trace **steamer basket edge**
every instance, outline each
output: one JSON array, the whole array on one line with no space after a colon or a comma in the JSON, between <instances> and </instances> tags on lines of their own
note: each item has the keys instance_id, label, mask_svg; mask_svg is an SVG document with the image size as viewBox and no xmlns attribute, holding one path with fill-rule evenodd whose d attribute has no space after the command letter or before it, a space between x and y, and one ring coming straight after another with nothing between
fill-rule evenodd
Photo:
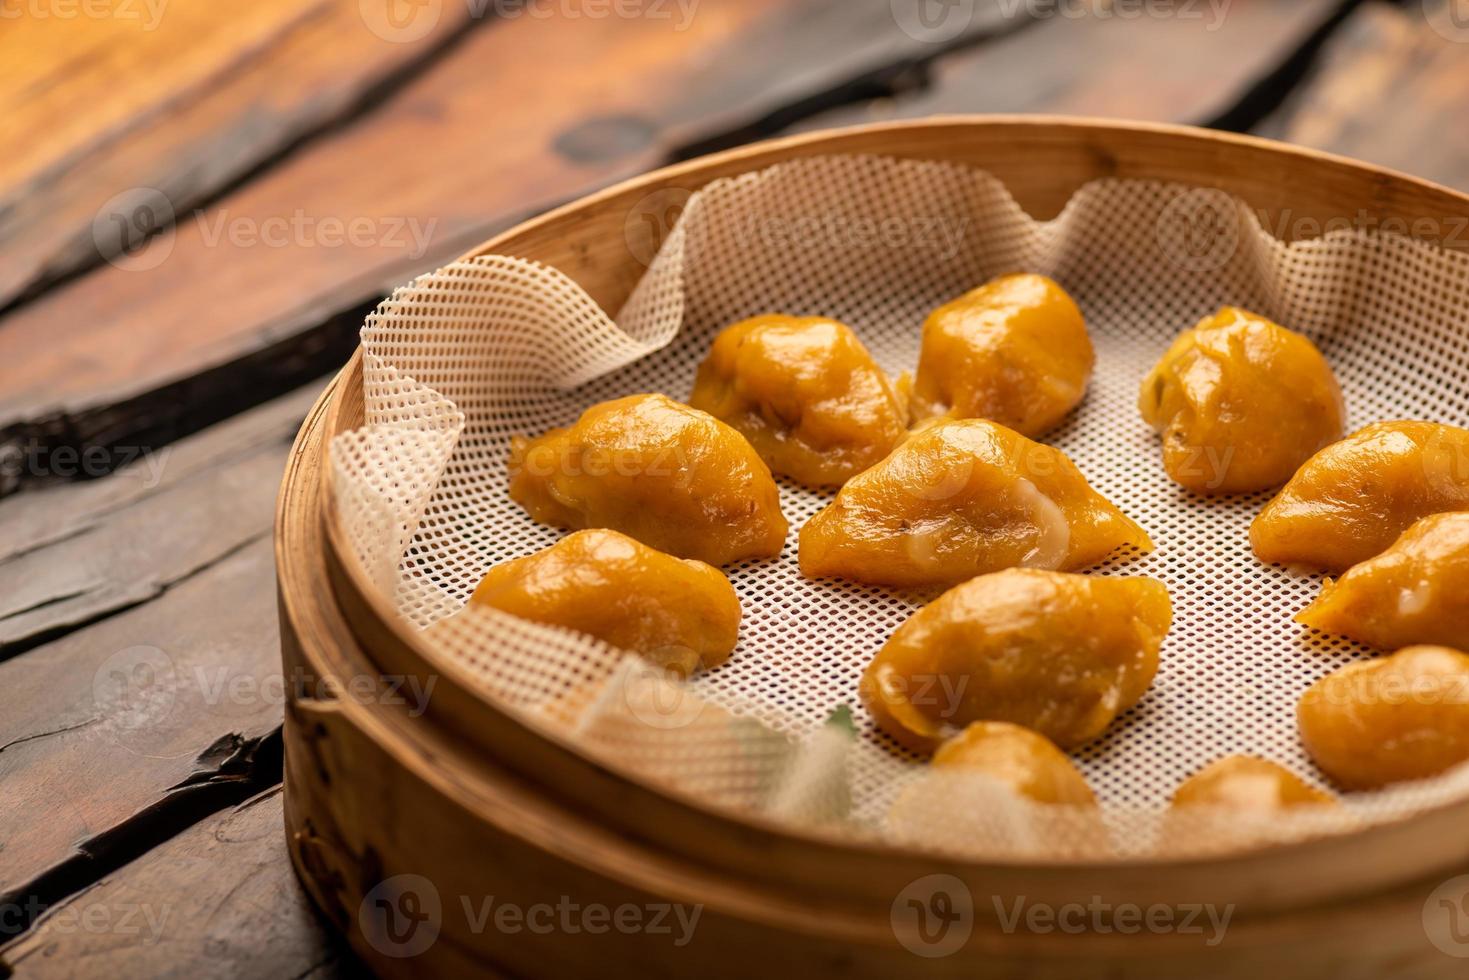
<instances>
[{"instance_id":1,"label":"steamer basket edge","mask_svg":"<svg viewBox=\"0 0 1469 980\"><path fill-rule=\"evenodd\" d=\"M289 473L282 494L278 547L287 656L313 671L354 669L441 676L429 713L415 723L369 706L341 704L340 720L372 714L385 724L374 740L400 738L408 729L438 727L437 736L471 744L497 776L530 780L540 794L634 840L656 843L656 851L727 878L803 901L858 909L866 942L892 941L884 906L905 884L927 873L950 870L996 894L1024 894L1043 902L1089 893L1135 902L1227 901L1256 916L1296 908L1290 916L1260 919L1256 939L1284 929L1305 937L1321 903L1399 886L1420 904L1432 888L1404 885L1417 879L1440 881L1469 865L1469 805L1451 807L1361 834L1205 861L1075 867L954 862L877 847L843 845L729 817L589 761L573 750L489 707L412 635L344 553L329 506L314 523L316 559L289 546L288 497L305 492ZM696 188L711 179L765 166L799 153L857 152L958 160L984 167L1007 181L1032 214L1052 215L1079 184L1098 176L1148 177L1222 187L1267 212L1328 215L1359 207L1381 217L1444 219L1469 215L1469 200L1443 188L1346 160L1254 139L1181 128L1074 120L1005 117L979 120L948 119L861 128L764 143L662 170L619 185L510 230L468 254L500 252L546 261L577 279L605 307L615 309L641 272L622 240L627 209L643 196L668 187ZM292 466L325 452L325 439L361 423L360 357L353 360L304 430ZM310 644L295 629L293 607L307 602L329 606L347 632ZM287 724L288 755L298 755L300 733L295 704ZM1365 930L1343 939L1335 930L1322 931L1311 945L1361 942ZM291 773L287 789L308 781L309 771ZM1010 935L996 947L1014 951L1025 944ZM1385 894L1358 903L1363 910L1389 898ZM324 648L334 645L345 658L333 662ZM1384 934L1377 940L1384 950L1396 943ZM315 477L324 480L326 471L314 458ZM406 755L427 769L426 756ZM315 877L297 853L306 879Z\"/></svg>"}]
</instances>

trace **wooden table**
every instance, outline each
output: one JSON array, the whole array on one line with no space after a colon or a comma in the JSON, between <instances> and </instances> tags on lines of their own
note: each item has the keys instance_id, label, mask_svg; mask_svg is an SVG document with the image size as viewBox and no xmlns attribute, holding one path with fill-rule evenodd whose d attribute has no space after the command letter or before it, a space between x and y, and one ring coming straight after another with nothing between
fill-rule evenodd
<instances>
[{"instance_id":1,"label":"wooden table","mask_svg":"<svg viewBox=\"0 0 1469 980\"><path fill-rule=\"evenodd\" d=\"M390 288L528 215L660 163L783 132L942 112L1059 112L1197 123L1305 142L1469 189L1469 13L1464 4L1330 0L1136 3L931 0L920 22L917 0L516 0L512 2L271 0L227 7L216 0L26 0L0 28L0 134L0 544L0 976L119 974L307 976L357 972L353 959L313 916L288 866L281 829L280 677L271 554L273 498L291 438L325 375L347 359L364 313Z\"/></svg>"}]
</instances>

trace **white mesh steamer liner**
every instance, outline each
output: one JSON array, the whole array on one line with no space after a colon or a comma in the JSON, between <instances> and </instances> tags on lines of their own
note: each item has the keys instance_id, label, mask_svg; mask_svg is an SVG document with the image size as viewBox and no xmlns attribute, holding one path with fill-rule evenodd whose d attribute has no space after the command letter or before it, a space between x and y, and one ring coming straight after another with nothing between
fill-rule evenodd
<instances>
[{"instance_id":1,"label":"white mesh steamer liner","mask_svg":"<svg viewBox=\"0 0 1469 980\"><path fill-rule=\"evenodd\" d=\"M1080 189L1054 221L1033 221L993 176L965 166L859 156L808 158L711 184L693 197L615 322L562 272L520 259L493 255L452 265L399 290L371 316L362 334L367 427L338 437L330 448L337 507L352 547L404 615L482 681L486 696L563 724L588 747L711 801L772 811L830 829L973 853L1144 855L1194 850L1218 834L1174 832L1159 818L1174 786L1205 764L1233 752L1263 755L1320 784L1297 739L1295 702L1311 681L1370 653L1347 641L1309 633L1291 619L1319 591L1319 576L1264 566L1250 552L1247 527L1269 495L1206 500L1188 495L1165 478L1156 438L1135 409L1139 382L1176 334L1225 303L1249 307L1312 337L1333 365L1346 393L1350 430L1380 419L1419 418L1464 425L1469 419L1469 257L1392 235L1342 228L1287 247L1241 203L1218 192L1137 180L1099 180ZM745 605L741 640L729 663L689 681L682 717L654 721L631 695L623 655L587 637L476 609L454 617L489 566L551 545L565 532L537 524L506 495L510 438L568 424L597 401L650 390L684 399L715 332L741 318L772 311L835 317L851 325L890 374L914 369L926 312L1000 273L1038 271L1059 280L1084 309L1099 362L1085 403L1045 441L1067 452L1097 489L1151 532L1155 554L1116 557L1093 574L1158 576L1170 588L1176 615L1152 692L1077 758L1104 805L1110 839L1085 817L1010 802L979 779L930 775L877 734L857 699L858 678L873 652L928 596L800 577L795 533L832 496L783 481L780 495L792 532L780 559L726 568ZM1247 825L1229 821L1231 845L1360 827L1469 795L1469 768L1428 782L1348 797L1341 812ZM851 704L859 735L851 750L797 764L833 709ZM792 796L792 778L815 784Z\"/></svg>"}]
</instances>

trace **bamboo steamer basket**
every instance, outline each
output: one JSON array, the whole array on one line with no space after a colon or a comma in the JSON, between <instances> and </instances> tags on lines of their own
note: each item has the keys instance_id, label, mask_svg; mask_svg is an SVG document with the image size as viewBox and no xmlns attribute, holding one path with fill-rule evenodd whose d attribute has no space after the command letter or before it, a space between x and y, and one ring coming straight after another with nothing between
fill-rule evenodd
<instances>
[{"instance_id":1,"label":"bamboo steamer basket","mask_svg":"<svg viewBox=\"0 0 1469 980\"><path fill-rule=\"evenodd\" d=\"M291 691L285 723L286 821L292 859L311 897L369 965L383 976L640 974L1030 977L1459 977L1469 965L1433 946L1425 930L1426 902L1442 883L1469 872L1469 800L1353 834L1208 859L1087 864L954 861L881 845L839 842L715 810L679 792L585 757L558 735L505 712L476 695L468 678L418 637L351 559L331 504L325 458L331 437L363 424L360 353L330 385L300 431L280 493L276 541L284 667ZM1183 182L1237 194L1269 222L1281 214L1323 222L1345 212L1453 228L1469 216L1469 197L1411 177L1301 148L1190 128L1045 117L982 117L878 125L771 141L688 162L637 178L518 226L473 250L536 259L566 272L606 309L617 309L644 270L623 242L625 217L636 202L664 188L696 189L710 181L811 154L866 153L970 164L1000 177L1032 216L1051 217L1086 181L1109 176ZM1233 906L1223 941L1177 932L1008 928L1003 912L1018 897L1030 905ZM519 906L684 904L701 908L692 940L683 946L652 932L501 928L470 913L489 898ZM944 955L918 956L898 941L893 906L915 881L952 874L973 896L972 933ZM386 946L363 932L364 910L383 900L379 883L403 874L430 882L439 904L427 948ZM424 710L381 695L383 676L434 687Z\"/></svg>"}]
</instances>

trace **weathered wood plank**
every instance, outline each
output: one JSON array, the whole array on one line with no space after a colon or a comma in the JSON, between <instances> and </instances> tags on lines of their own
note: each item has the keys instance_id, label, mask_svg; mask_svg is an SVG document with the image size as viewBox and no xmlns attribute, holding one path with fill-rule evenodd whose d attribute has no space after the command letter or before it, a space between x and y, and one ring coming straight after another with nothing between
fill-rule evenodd
<instances>
[{"instance_id":1,"label":"weathered wood plank","mask_svg":"<svg viewBox=\"0 0 1469 980\"><path fill-rule=\"evenodd\" d=\"M75 857L97 852L96 840L181 793L186 797L222 771L224 764L277 730L283 712L270 540L261 539L193 575L157 599L0 664L0 689L6 690L7 708L0 720L0 778L5 804L0 810L0 893L11 892Z\"/></svg>"},{"instance_id":2,"label":"weathered wood plank","mask_svg":"<svg viewBox=\"0 0 1469 980\"><path fill-rule=\"evenodd\" d=\"M991 15L967 18L960 36L939 42L904 30L890 0L703 0L696 4L649 4L647 17L581 16L576 3L547 5L551 16L518 16L475 32L375 111L331 137L320 139L199 215L187 215L174 234L156 237L132 259L147 270L106 267L42 296L0 321L0 451L43 445L125 441L141 427L165 439L205 417L219 383L167 388L219 365L244 364L231 383L245 391L259 372L276 372L336 314L354 310L412 274L440 263L519 217L661 162L696 134L764 117L794 96L838 88L897 59L921 59L995 26ZM343 347L351 333L332 334ZM996 1L975 8L993 13Z\"/></svg>"},{"instance_id":3,"label":"weathered wood plank","mask_svg":"<svg viewBox=\"0 0 1469 980\"><path fill-rule=\"evenodd\" d=\"M1469 125L1465 124L1465 101L1469 91L1469 15L1452 16L1452 0L1395 7L1375 0L1357 9L1319 58L1319 67L1270 124L1267 133L1287 140L1336 152L1418 175L1460 189L1469 189Z\"/></svg>"},{"instance_id":4,"label":"weathered wood plank","mask_svg":"<svg viewBox=\"0 0 1469 980\"><path fill-rule=\"evenodd\" d=\"M213 469L273 446L278 453L290 444L322 385L311 384L177 443L159 447L140 445L124 447L128 462L114 469L112 477L44 487L0 502L0 567L49 545L104 528L134 504L181 487ZM39 476L65 476L90 464L82 458L37 456L33 462ZM97 460L99 468L107 468L108 460ZM86 476L100 476L98 472L82 472ZM59 466L66 472L52 473Z\"/></svg>"},{"instance_id":5,"label":"weathered wood plank","mask_svg":"<svg viewBox=\"0 0 1469 980\"><path fill-rule=\"evenodd\" d=\"M288 864L279 786L241 804L210 817L51 909L32 932L0 948L0 970L7 964L19 978L71 977L102 968L112 975L194 978L236 976L332 978L363 975L362 968L342 942L320 922Z\"/></svg>"},{"instance_id":6,"label":"weathered wood plank","mask_svg":"<svg viewBox=\"0 0 1469 980\"><path fill-rule=\"evenodd\" d=\"M1338 12L1342 0L1237 0L1231 3L1096 5L1060 5L1059 10L1091 11L1084 16L1056 12L1039 26L987 44L941 57L931 67L926 85L894 99L878 99L815 116L798 127L807 130L944 113L1041 112L1199 124L1223 116L1297 52Z\"/></svg>"},{"instance_id":7,"label":"weathered wood plank","mask_svg":"<svg viewBox=\"0 0 1469 980\"><path fill-rule=\"evenodd\" d=\"M7 148L0 162L0 308L18 295L135 242L167 214L149 213L159 196L125 192L152 187L181 212L303 136L342 116L384 82L429 56L470 21L466 3L448 3L422 37L386 40L369 27L357 0L266 0L226 11L214 0L99 0L86 4L21 5L0 34L0 144Z\"/></svg>"},{"instance_id":8,"label":"weathered wood plank","mask_svg":"<svg viewBox=\"0 0 1469 980\"><path fill-rule=\"evenodd\" d=\"M19 496L0 503L0 659L114 612L153 599L182 580L271 532L274 494L287 446L316 393L314 386L251 412L223 426L156 452L148 452L107 480Z\"/></svg>"},{"instance_id":9,"label":"weathered wood plank","mask_svg":"<svg viewBox=\"0 0 1469 980\"><path fill-rule=\"evenodd\" d=\"M45 899L61 896L254 787L279 780L278 730L285 702L274 591L271 506L294 431L319 387L315 385L174 446L156 486L142 486L132 473L0 501L0 532L46 523L4 564L30 568L64 607L71 563L98 562L94 601L104 606L132 588L129 579L161 570L167 586L146 601L0 663L0 689L7 691L7 710L0 714L0 854L0 894L22 892ZM117 548L128 537L140 543L132 553ZM7 587L25 589L28 583L19 576Z\"/></svg>"}]
</instances>

